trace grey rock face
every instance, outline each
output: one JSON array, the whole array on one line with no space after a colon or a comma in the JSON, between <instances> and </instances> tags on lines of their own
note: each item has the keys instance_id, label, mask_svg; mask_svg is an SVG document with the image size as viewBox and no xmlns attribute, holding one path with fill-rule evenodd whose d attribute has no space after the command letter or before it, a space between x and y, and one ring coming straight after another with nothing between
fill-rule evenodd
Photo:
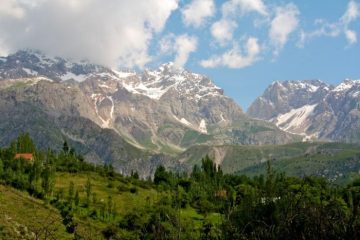
<instances>
[{"instance_id":1,"label":"grey rock face","mask_svg":"<svg viewBox=\"0 0 360 240\"><path fill-rule=\"evenodd\" d=\"M250 106L247 112L250 116L255 117L261 119L269 120L275 117L280 113L286 113L293 109L299 108L305 105L309 105L316 104L325 97L328 92L332 87L323 82L319 80L305 80L303 81L282 81L284 82L277 81L270 85L265 91L262 96L256 99Z\"/></svg>"},{"instance_id":2,"label":"grey rock face","mask_svg":"<svg viewBox=\"0 0 360 240\"><path fill-rule=\"evenodd\" d=\"M248 111L249 115L257 118L266 120L274 123L284 130L298 134L302 134L307 138L352 142L360 142L359 127L360 122L359 115L360 80L346 80L335 87L326 84L317 80L315 81L296 81L276 82L267 88L262 96L256 99L250 107Z\"/></svg>"}]
</instances>

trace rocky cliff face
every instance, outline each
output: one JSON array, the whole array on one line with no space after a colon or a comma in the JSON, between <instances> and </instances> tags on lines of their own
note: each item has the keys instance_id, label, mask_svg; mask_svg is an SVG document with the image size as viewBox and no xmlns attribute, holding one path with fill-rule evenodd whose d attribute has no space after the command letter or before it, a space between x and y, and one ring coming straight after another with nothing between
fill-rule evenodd
<instances>
[{"instance_id":1,"label":"rocky cliff face","mask_svg":"<svg viewBox=\"0 0 360 240\"><path fill-rule=\"evenodd\" d=\"M34 79L22 79L22 81L17 81L5 89L0 90L0 145L7 145L22 132L29 132L40 148L60 149L65 139L83 155L87 161L102 165L111 163L117 170L124 173L128 173L132 170L137 170L141 176L146 176L151 175L159 163L166 165L173 161L170 157L155 155L131 145L113 130L101 127L90 119L94 117L91 102L88 102L87 97L81 93L79 89L66 87L61 84L42 80L34 84Z\"/></svg>"},{"instance_id":2,"label":"rocky cliff face","mask_svg":"<svg viewBox=\"0 0 360 240\"><path fill-rule=\"evenodd\" d=\"M262 96L255 100L248 110L248 115L274 123L282 129L286 131L303 135L307 139L316 139L355 142L360 141L360 116L359 112L360 92L360 80L346 80L335 87L326 84L318 80L313 81L294 81L276 82L267 88Z\"/></svg>"}]
</instances>

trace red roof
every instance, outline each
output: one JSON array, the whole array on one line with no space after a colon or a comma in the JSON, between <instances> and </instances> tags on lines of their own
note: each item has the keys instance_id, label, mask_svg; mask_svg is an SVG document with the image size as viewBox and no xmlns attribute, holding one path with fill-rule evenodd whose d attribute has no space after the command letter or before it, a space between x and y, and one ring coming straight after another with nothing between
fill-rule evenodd
<instances>
[{"instance_id":1,"label":"red roof","mask_svg":"<svg viewBox=\"0 0 360 240\"><path fill-rule=\"evenodd\" d=\"M33 154L31 153L18 153L15 155L15 159L23 158L24 159L29 160L33 160Z\"/></svg>"}]
</instances>

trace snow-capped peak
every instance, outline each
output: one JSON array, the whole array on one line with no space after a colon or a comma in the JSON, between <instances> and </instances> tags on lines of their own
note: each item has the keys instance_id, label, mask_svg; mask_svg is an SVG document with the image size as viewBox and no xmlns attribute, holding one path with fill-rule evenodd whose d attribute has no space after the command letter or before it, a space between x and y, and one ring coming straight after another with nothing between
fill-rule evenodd
<instances>
[{"instance_id":1,"label":"snow-capped peak","mask_svg":"<svg viewBox=\"0 0 360 240\"><path fill-rule=\"evenodd\" d=\"M173 89L181 96L186 96L192 99L198 100L206 96L223 95L222 90L211 82L209 79L204 76L190 72L181 68L175 67L174 63L170 62L171 63L162 64L158 69L146 69L143 74L139 74L134 78L124 80L123 85L127 90L133 93L145 95L153 99L159 100L163 95L171 89Z\"/></svg>"},{"instance_id":2,"label":"snow-capped peak","mask_svg":"<svg viewBox=\"0 0 360 240\"><path fill-rule=\"evenodd\" d=\"M289 80L287 81L276 81L271 84L271 86L273 86L283 88L289 90L294 90L292 91L298 90L310 92L315 92L321 89L329 89L329 86L325 83L320 80Z\"/></svg>"},{"instance_id":3,"label":"snow-capped peak","mask_svg":"<svg viewBox=\"0 0 360 240\"><path fill-rule=\"evenodd\" d=\"M113 72L118 76L116 77L122 78L126 78L131 76L135 76L136 74L136 72L135 71L127 70L116 70L112 69L112 73Z\"/></svg>"},{"instance_id":4,"label":"snow-capped peak","mask_svg":"<svg viewBox=\"0 0 360 240\"><path fill-rule=\"evenodd\" d=\"M0 60L0 79L30 77L38 77L42 76L58 81L75 80L79 82L86 80L90 75L111 72L109 69L98 65L91 64L85 61L75 61L58 57L53 57L46 55L39 51L33 50L21 50Z\"/></svg>"},{"instance_id":5,"label":"snow-capped peak","mask_svg":"<svg viewBox=\"0 0 360 240\"><path fill-rule=\"evenodd\" d=\"M173 62L169 62L167 63L162 64L156 69L145 69L144 74L148 74L147 75L156 77L159 75L165 76L180 75L187 71L184 69L175 65Z\"/></svg>"},{"instance_id":6,"label":"snow-capped peak","mask_svg":"<svg viewBox=\"0 0 360 240\"><path fill-rule=\"evenodd\" d=\"M147 96L150 98L158 100L172 88L180 96L185 96L190 99L198 100L212 96L219 96L223 95L222 90L211 82L207 77L193 73L175 65L172 61L161 65L155 69L146 69L141 73L130 70L114 70L98 65L88 63L85 61L78 62L57 57L49 57L39 51L29 50L24 50L16 53L5 58L0 61L0 79L12 79L28 77L38 77L43 76L58 82L73 80L77 82L82 82L91 79L99 80L98 82L104 89L104 82L111 80L117 82L111 85L121 85L130 92Z\"/></svg>"},{"instance_id":7,"label":"snow-capped peak","mask_svg":"<svg viewBox=\"0 0 360 240\"><path fill-rule=\"evenodd\" d=\"M354 87L355 86L360 87L360 80L354 80L346 79L332 90L334 91L332 92L345 92Z\"/></svg>"},{"instance_id":8,"label":"snow-capped peak","mask_svg":"<svg viewBox=\"0 0 360 240\"><path fill-rule=\"evenodd\" d=\"M162 72L163 72L167 71L173 73L180 72L184 71L184 69L176 66L174 63L175 62L170 62L162 64L161 64L159 68L157 69Z\"/></svg>"}]
</instances>

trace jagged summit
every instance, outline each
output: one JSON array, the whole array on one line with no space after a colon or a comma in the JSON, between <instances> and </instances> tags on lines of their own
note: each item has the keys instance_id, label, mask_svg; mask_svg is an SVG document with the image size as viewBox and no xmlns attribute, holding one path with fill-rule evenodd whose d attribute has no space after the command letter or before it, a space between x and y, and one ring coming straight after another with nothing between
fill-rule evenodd
<instances>
[{"instance_id":1,"label":"jagged summit","mask_svg":"<svg viewBox=\"0 0 360 240\"><path fill-rule=\"evenodd\" d=\"M360 80L346 79L343 82L336 86L333 90L333 92L345 92L354 89L358 89L360 86Z\"/></svg>"},{"instance_id":2,"label":"jagged summit","mask_svg":"<svg viewBox=\"0 0 360 240\"><path fill-rule=\"evenodd\" d=\"M320 89L328 88L332 87L330 85L318 79L312 79L310 80L290 80L280 81L276 81L271 84L271 86L275 86L277 87L281 86L288 89L289 90L303 90L313 92L315 92Z\"/></svg>"},{"instance_id":3,"label":"jagged summit","mask_svg":"<svg viewBox=\"0 0 360 240\"><path fill-rule=\"evenodd\" d=\"M130 70L120 71L89 63L85 61L75 62L58 57L50 57L38 51L30 50L23 50L4 58L0 62L0 79L13 79L35 77L45 77L58 82L72 80L82 82L88 79L114 80L119 83L131 93L144 95L152 99L159 100L163 95L171 90L175 91L181 95L191 97L196 100L209 96L218 96L223 95L223 90L215 85L206 77L175 66L173 62L166 63L161 65L155 69L146 69L142 72L137 72ZM102 86L107 86L103 82Z\"/></svg>"},{"instance_id":4,"label":"jagged summit","mask_svg":"<svg viewBox=\"0 0 360 240\"><path fill-rule=\"evenodd\" d=\"M183 68L175 65L174 62L170 61L171 62L164 63L159 66L159 68L155 71L158 71L164 74L179 74L185 71L187 71Z\"/></svg>"},{"instance_id":5,"label":"jagged summit","mask_svg":"<svg viewBox=\"0 0 360 240\"><path fill-rule=\"evenodd\" d=\"M360 141L360 80L346 79L336 86L329 85L319 80L291 81L275 82L266 89L263 95L255 100L249 108L248 113L250 116L269 121L286 131L298 134L302 134L308 138L321 139L327 139L345 141Z\"/></svg>"},{"instance_id":6,"label":"jagged summit","mask_svg":"<svg viewBox=\"0 0 360 240\"><path fill-rule=\"evenodd\" d=\"M23 77L32 77L41 76L49 78L55 81L64 81L72 79L80 82L86 80L90 75L107 72L111 72L108 69L99 65L91 64L85 61L76 62L58 57L50 57L38 51L32 50L22 50L3 58L0 62L0 79L15 79Z\"/></svg>"},{"instance_id":7,"label":"jagged summit","mask_svg":"<svg viewBox=\"0 0 360 240\"><path fill-rule=\"evenodd\" d=\"M285 113L290 111L301 107L307 104L311 105L317 102L325 96L329 90L330 90L334 87L325 83L320 80L291 80L287 81L277 81L273 83L264 91L263 95L258 98L252 103L247 111L249 115L260 119L264 119L269 120L277 116L278 113Z\"/></svg>"}]
</instances>

